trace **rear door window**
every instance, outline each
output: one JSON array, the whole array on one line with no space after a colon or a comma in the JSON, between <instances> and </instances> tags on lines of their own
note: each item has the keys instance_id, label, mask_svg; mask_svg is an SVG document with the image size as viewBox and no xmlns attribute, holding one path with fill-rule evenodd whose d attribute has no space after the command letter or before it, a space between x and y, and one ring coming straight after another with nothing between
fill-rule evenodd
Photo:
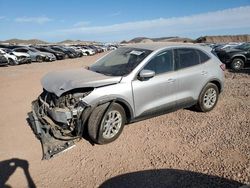
<instances>
[{"instance_id":1,"label":"rear door window","mask_svg":"<svg viewBox=\"0 0 250 188\"><path fill-rule=\"evenodd\" d=\"M196 65L200 64L200 58L198 52L197 53L196 49L188 48L179 48L181 49L176 49L174 50L175 54L175 69L178 70L185 68L191 67Z\"/></svg>"}]
</instances>

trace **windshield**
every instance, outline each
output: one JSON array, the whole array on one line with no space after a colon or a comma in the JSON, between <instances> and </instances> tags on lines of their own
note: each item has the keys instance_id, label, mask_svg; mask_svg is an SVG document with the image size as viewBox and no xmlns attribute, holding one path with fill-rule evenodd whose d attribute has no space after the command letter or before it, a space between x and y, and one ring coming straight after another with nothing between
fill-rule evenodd
<instances>
[{"instance_id":1,"label":"windshield","mask_svg":"<svg viewBox=\"0 0 250 188\"><path fill-rule=\"evenodd\" d=\"M29 48L30 51L35 52L40 52L36 49L34 48Z\"/></svg>"},{"instance_id":2,"label":"windshield","mask_svg":"<svg viewBox=\"0 0 250 188\"><path fill-rule=\"evenodd\" d=\"M57 52L49 48L42 48L42 50L50 52L54 52L52 53Z\"/></svg>"},{"instance_id":3,"label":"windshield","mask_svg":"<svg viewBox=\"0 0 250 188\"><path fill-rule=\"evenodd\" d=\"M244 43L246 44L242 44L236 47L238 49L245 50L249 50L250 48L250 43Z\"/></svg>"},{"instance_id":4,"label":"windshield","mask_svg":"<svg viewBox=\"0 0 250 188\"><path fill-rule=\"evenodd\" d=\"M111 76L123 76L127 75L144 59L149 55L152 51L144 49L122 47L110 53L99 60L96 63L89 67L89 70Z\"/></svg>"}]
</instances>

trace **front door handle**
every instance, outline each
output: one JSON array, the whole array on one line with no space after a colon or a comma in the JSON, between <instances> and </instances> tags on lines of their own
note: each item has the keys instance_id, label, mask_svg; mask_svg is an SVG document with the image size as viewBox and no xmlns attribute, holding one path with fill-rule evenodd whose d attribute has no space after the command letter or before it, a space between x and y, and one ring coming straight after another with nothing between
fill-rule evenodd
<instances>
[{"instance_id":1,"label":"front door handle","mask_svg":"<svg viewBox=\"0 0 250 188\"><path fill-rule=\"evenodd\" d=\"M166 81L169 83L171 83L176 82L174 81L176 80L171 78Z\"/></svg>"},{"instance_id":2,"label":"front door handle","mask_svg":"<svg viewBox=\"0 0 250 188\"><path fill-rule=\"evenodd\" d=\"M203 75L207 75L208 72L206 71L202 71L201 74Z\"/></svg>"}]
</instances>

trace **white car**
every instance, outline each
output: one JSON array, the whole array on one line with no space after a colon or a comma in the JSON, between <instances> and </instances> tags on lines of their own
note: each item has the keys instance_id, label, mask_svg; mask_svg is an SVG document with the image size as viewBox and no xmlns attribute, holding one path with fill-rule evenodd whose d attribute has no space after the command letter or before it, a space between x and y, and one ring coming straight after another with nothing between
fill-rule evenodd
<instances>
[{"instance_id":1,"label":"white car","mask_svg":"<svg viewBox=\"0 0 250 188\"><path fill-rule=\"evenodd\" d=\"M84 55L82 56L93 55L96 53L91 49L87 49L80 47L71 46L71 48L75 49L73 50L82 51L80 52Z\"/></svg>"},{"instance_id":2,"label":"white car","mask_svg":"<svg viewBox=\"0 0 250 188\"><path fill-rule=\"evenodd\" d=\"M88 55L94 55L95 53L96 52L92 49L85 47L77 47L80 49L85 53Z\"/></svg>"},{"instance_id":3,"label":"white car","mask_svg":"<svg viewBox=\"0 0 250 188\"><path fill-rule=\"evenodd\" d=\"M4 50L0 49L0 54L4 55L7 60L8 58L9 65L17 65L18 63L17 57L15 55L11 55L11 54L5 52Z\"/></svg>"},{"instance_id":4,"label":"white car","mask_svg":"<svg viewBox=\"0 0 250 188\"><path fill-rule=\"evenodd\" d=\"M12 54L13 54L17 57L18 61L18 64L29 63L33 62L32 61L30 55L26 53L20 52L12 52Z\"/></svg>"}]
</instances>

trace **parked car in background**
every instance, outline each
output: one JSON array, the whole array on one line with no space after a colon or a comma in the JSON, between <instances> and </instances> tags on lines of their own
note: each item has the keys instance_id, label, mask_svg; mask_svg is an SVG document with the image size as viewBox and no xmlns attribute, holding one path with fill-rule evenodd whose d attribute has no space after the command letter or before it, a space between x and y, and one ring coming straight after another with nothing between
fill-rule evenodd
<instances>
[{"instance_id":1,"label":"parked car in background","mask_svg":"<svg viewBox=\"0 0 250 188\"><path fill-rule=\"evenodd\" d=\"M6 52L2 49L0 47L0 54L4 55L8 60L9 63L7 64L12 65L18 65L19 64L17 58L13 53L11 54L10 54Z\"/></svg>"},{"instance_id":2,"label":"parked car in background","mask_svg":"<svg viewBox=\"0 0 250 188\"><path fill-rule=\"evenodd\" d=\"M69 46L64 46L64 48L68 50L73 54L74 54L74 57L82 57L83 56L81 51L77 50L76 50L73 48Z\"/></svg>"},{"instance_id":3,"label":"parked car in background","mask_svg":"<svg viewBox=\"0 0 250 188\"><path fill-rule=\"evenodd\" d=\"M31 63L32 62L31 59L30 55L28 53L18 52L13 51L10 49L6 48L2 48L2 50L11 55L13 55L17 57L17 61L19 65L20 64Z\"/></svg>"},{"instance_id":4,"label":"parked car in background","mask_svg":"<svg viewBox=\"0 0 250 188\"><path fill-rule=\"evenodd\" d=\"M119 47L111 45L107 48L110 50L115 50Z\"/></svg>"},{"instance_id":5,"label":"parked car in background","mask_svg":"<svg viewBox=\"0 0 250 188\"><path fill-rule=\"evenodd\" d=\"M102 49L103 53L104 52L108 51L108 47L104 45L98 45L98 47Z\"/></svg>"},{"instance_id":6,"label":"parked car in background","mask_svg":"<svg viewBox=\"0 0 250 188\"><path fill-rule=\"evenodd\" d=\"M103 51L101 49L96 47L97 46L91 45L90 45L87 47L95 51L95 53L101 53Z\"/></svg>"},{"instance_id":7,"label":"parked car in background","mask_svg":"<svg viewBox=\"0 0 250 188\"><path fill-rule=\"evenodd\" d=\"M121 133L125 124L183 108L194 106L201 112L207 112L212 110L216 106L219 96L223 89L224 81L224 64L221 63L218 58L211 53L211 48L207 48L196 45L179 45L153 44L141 44L122 47L108 54L86 69L72 70L51 72L44 76L41 80L43 91L36 101L32 101L32 106L33 112L29 114L34 132L39 136L44 147L44 157L49 158L59 151L61 151L62 146L48 145L50 139L59 140L72 140L82 138L83 130L87 130L89 136L93 142L100 144L107 144L117 139ZM67 148L67 144L63 146Z\"/></svg>"},{"instance_id":8,"label":"parked car in background","mask_svg":"<svg viewBox=\"0 0 250 188\"><path fill-rule=\"evenodd\" d=\"M92 49L86 46L81 46L80 49L81 47L82 51L88 55L94 55L96 52Z\"/></svg>"},{"instance_id":9,"label":"parked car in background","mask_svg":"<svg viewBox=\"0 0 250 188\"><path fill-rule=\"evenodd\" d=\"M77 55L71 52L71 51L60 46L50 46L51 49L62 52L65 54L65 58L75 58L76 56Z\"/></svg>"},{"instance_id":10,"label":"parked car in background","mask_svg":"<svg viewBox=\"0 0 250 188\"><path fill-rule=\"evenodd\" d=\"M237 47L238 46L242 44L243 43L227 43L225 44L221 44L215 47L214 49L215 51L222 50L226 50Z\"/></svg>"},{"instance_id":11,"label":"parked car in background","mask_svg":"<svg viewBox=\"0 0 250 188\"><path fill-rule=\"evenodd\" d=\"M80 48L82 47L75 46L71 46L69 47L79 52L79 54L80 52L82 56L86 56L89 54L85 53L84 49Z\"/></svg>"},{"instance_id":12,"label":"parked car in background","mask_svg":"<svg viewBox=\"0 0 250 188\"><path fill-rule=\"evenodd\" d=\"M64 59L65 54L61 52L57 51L54 50L49 47L44 46L46 47L40 46L35 46L33 47L42 52L46 52L54 54L54 56L55 56L57 60L61 60Z\"/></svg>"},{"instance_id":13,"label":"parked car in background","mask_svg":"<svg viewBox=\"0 0 250 188\"><path fill-rule=\"evenodd\" d=\"M228 49L224 50L223 49L215 50L216 53L220 60L232 69L236 71L238 71L250 65L250 43L246 43L242 44L233 48Z\"/></svg>"},{"instance_id":14,"label":"parked car in background","mask_svg":"<svg viewBox=\"0 0 250 188\"><path fill-rule=\"evenodd\" d=\"M84 53L84 52L80 47L72 46L68 46L68 48L70 48L76 51L79 55L79 57L85 56L88 54Z\"/></svg>"},{"instance_id":15,"label":"parked car in background","mask_svg":"<svg viewBox=\"0 0 250 188\"><path fill-rule=\"evenodd\" d=\"M18 52L27 53L29 54L32 61L33 62L41 62L45 61L46 57L47 56L38 51L30 48L28 47L16 47L18 48L14 48L13 51L14 52Z\"/></svg>"},{"instance_id":16,"label":"parked car in background","mask_svg":"<svg viewBox=\"0 0 250 188\"><path fill-rule=\"evenodd\" d=\"M0 66L7 66L9 62L8 63L8 59L4 56L5 55L0 52Z\"/></svg>"},{"instance_id":17,"label":"parked car in background","mask_svg":"<svg viewBox=\"0 0 250 188\"><path fill-rule=\"evenodd\" d=\"M50 61L55 61L56 60L56 56L52 53L48 52L43 52L33 47L30 47L28 48L34 52L39 53L45 56L43 60L48 62L48 61L52 62Z\"/></svg>"},{"instance_id":18,"label":"parked car in background","mask_svg":"<svg viewBox=\"0 0 250 188\"><path fill-rule=\"evenodd\" d=\"M18 64L23 64L28 63L28 64L32 63L32 60L30 55L26 53L20 52L13 52L15 51L11 52L11 54L13 54L17 57L18 61Z\"/></svg>"}]
</instances>

